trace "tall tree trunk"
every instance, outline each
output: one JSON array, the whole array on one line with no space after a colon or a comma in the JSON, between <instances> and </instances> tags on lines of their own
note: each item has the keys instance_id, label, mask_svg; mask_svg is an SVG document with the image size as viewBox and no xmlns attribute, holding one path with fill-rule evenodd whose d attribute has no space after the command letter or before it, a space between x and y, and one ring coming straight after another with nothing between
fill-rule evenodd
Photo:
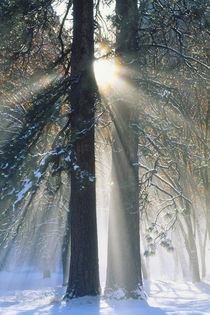
<instances>
[{"instance_id":1,"label":"tall tree trunk","mask_svg":"<svg viewBox=\"0 0 210 315\"><path fill-rule=\"evenodd\" d=\"M95 168L94 137L94 109L96 98L96 84L93 71L94 43L93 36L94 31L93 18L93 0L73 0L74 22L73 40L71 62L71 130L72 161L71 184L70 211L71 254L70 263L70 272L66 298L78 297L88 295L99 295L99 279L98 260L97 237L96 214Z\"/></svg>"},{"instance_id":2,"label":"tall tree trunk","mask_svg":"<svg viewBox=\"0 0 210 315\"><path fill-rule=\"evenodd\" d=\"M113 184L111 193L108 238L108 254L107 275L106 290L107 294L114 289L122 288L126 297L137 297L140 293L139 289L142 284L140 258L139 214L139 196L138 167L134 165L138 162L138 136L133 127L135 120L134 115L135 104L132 103L133 99L129 94L128 88L128 97L113 104L112 114L114 123L112 157L112 180ZM116 36L117 54L125 70L127 64L136 57L138 45L137 40L137 21L136 17L137 9L137 0L116 0L116 10L117 32ZM128 80L132 83L131 78L127 77Z\"/></svg>"},{"instance_id":3,"label":"tall tree trunk","mask_svg":"<svg viewBox=\"0 0 210 315\"><path fill-rule=\"evenodd\" d=\"M62 258L63 276L63 286L67 285L68 284L70 265L70 210L67 215L67 220L65 228L65 231L63 239L62 250Z\"/></svg>"},{"instance_id":4,"label":"tall tree trunk","mask_svg":"<svg viewBox=\"0 0 210 315\"><path fill-rule=\"evenodd\" d=\"M190 249L188 253L189 253L190 263L192 274L192 281L195 282L200 282L199 262L198 259L197 248L195 238L193 231L191 219L190 215L185 215L184 217L186 225L187 225L188 236L189 248Z\"/></svg>"},{"instance_id":5,"label":"tall tree trunk","mask_svg":"<svg viewBox=\"0 0 210 315\"><path fill-rule=\"evenodd\" d=\"M193 282L200 282L199 262L198 260L197 249L193 233L192 224L191 219L189 214L188 214L183 217L183 218L186 224L187 230L184 227L181 220L179 220L179 226L181 230L182 234L184 238L185 243L187 252L189 256L190 268L191 277Z\"/></svg>"}]
</instances>

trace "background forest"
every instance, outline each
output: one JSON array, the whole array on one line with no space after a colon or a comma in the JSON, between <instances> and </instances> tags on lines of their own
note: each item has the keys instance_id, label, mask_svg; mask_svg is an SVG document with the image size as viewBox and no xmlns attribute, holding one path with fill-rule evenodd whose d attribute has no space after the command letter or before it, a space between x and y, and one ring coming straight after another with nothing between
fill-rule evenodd
<instances>
[{"instance_id":1,"label":"background forest","mask_svg":"<svg viewBox=\"0 0 210 315\"><path fill-rule=\"evenodd\" d=\"M146 280L157 279L179 280L199 282L210 278L210 267L208 263L210 257L210 217L208 175L208 153L209 111L207 94L208 74L208 0L187 1L181 0L68 0L1 0L0 5L0 211L0 276L5 272L42 272L44 278L49 278L54 273L62 273L66 300L89 295L96 296L103 293L108 297L135 298L144 297L143 285Z\"/></svg>"}]
</instances>

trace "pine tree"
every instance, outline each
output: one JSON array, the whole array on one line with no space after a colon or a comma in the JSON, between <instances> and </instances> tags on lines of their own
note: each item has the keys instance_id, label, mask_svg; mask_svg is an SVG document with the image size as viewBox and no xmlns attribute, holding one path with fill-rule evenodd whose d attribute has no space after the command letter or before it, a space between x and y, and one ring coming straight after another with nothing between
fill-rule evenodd
<instances>
[{"instance_id":1,"label":"pine tree","mask_svg":"<svg viewBox=\"0 0 210 315\"><path fill-rule=\"evenodd\" d=\"M99 278L98 263L97 240L96 215L95 171L94 140L94 117L96 98L96 84L93 71L94 43L93 35L94 31L93 14L93 0L73 0L74 26L71 62L71 93L70 97L71 107L71 136L70 140L72 149L71 184L70 213L71 252L70 267L70 273L66 296L66 298L70 298L88 295L95 295L99 294Z\"/></svg>"}]
</instances>

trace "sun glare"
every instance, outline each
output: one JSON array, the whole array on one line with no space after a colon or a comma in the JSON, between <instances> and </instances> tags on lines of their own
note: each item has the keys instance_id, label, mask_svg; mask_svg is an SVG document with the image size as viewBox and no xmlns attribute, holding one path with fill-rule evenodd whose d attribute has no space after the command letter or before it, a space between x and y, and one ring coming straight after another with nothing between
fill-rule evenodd
<instances>
[{"instance_id":1,"label":"sun glare","mask_svg":"<svg viewBox=\"0 0 210 315\"><path fill-rule=\"evenodd\" d=\"M117 78L117 68L115 62L112 60L108 60L100 59L94 62L94 70L96 79L99 89L104 90L111 88L111 87L115 82Z\"/></svg>"}]
</instances>

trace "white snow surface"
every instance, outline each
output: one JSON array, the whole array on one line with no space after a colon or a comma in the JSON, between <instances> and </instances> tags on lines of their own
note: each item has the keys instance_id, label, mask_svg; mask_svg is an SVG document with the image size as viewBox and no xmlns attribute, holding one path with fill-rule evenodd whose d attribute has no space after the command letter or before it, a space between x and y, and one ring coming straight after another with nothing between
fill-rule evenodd
<instances>
[{"instance_id":1,"label":"white snow surface","mask_svg":"<svg viewBox=\"0 0 210 315\"><path fill-rule=\"evenodd\" d=\"M34 273L30 272L20 273L0 272L0 315L31 314L41 314L45 315L50 314L93 315L186 315L210 315L210 282L208 281L194 284L190 282L184 282L149 281L145 282L144 289L147 296L147 300L136 300L130 299L124 300L108 299L104 297L86 297L74 299L67 303L63 299L66 288L61 286L61 276L54 273L50 279L43 279L41 273Z\"/></svg>"}]
</instances>

